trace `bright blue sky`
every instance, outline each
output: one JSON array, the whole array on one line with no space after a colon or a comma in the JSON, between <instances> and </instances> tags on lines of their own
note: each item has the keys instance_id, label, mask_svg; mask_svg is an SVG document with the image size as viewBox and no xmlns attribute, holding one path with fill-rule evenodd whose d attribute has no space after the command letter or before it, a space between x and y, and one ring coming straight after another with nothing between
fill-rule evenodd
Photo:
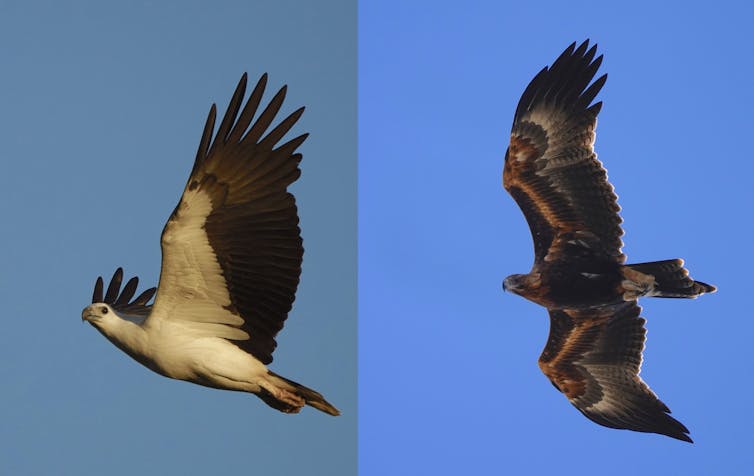
<instances>
[{"instance_id":1,"label":"bright blue sky","mask_svg":"<svg viewBox=\"0 0 754 476\"><path fill-rule=\"evenodd\" d=\"M754 331L747 305L754 191L747 183L754 170L746 144L752 129L752 8L744 2L717 2L712 9L687 3L634 2L620 9L583 2L476 2L464 4L363 0L359 4L359 462L363 475L568 473L567 465L585 455L582 474L637 474L743 474L753 469L750 349ZM0 474L122 474L239 472L272 475L309 474L352 475L356 467L356 2L289 2L141 2L130 6L92 2L29 2L0 6L0 47L4 86L0 91L4 151L0 291L6 315L0 343L0 377L5 383L0 402ZM223 110L243 70L254 79L267 70L271 90L289 84L286 112L305 104L308 109L294 132L312 132L304 147L303 175L296 186L306 250L302 280L294 310L280 338L272 369L321 391L344 412L336 420L311 409L293 417L276 413L250 395L216 391L159 377L129 359L79 318L96 278L122 266L146 286L156 283L159 270L159 234L185 183L209 106L214 101ZM599 43L609 80L599 97L603 101L596 146L624 206L626 252L631 262L684 257L694 277L718 285L720 292L695 301L642 300L650 336L642 375L692 433L693 446L662 437L601 428L585 419L550 385L535 363L548 335L546 311L500 289L503 277L531 267L532 243L521 212L499 183L514 106L530 78L571 43L588 37Z\"/></svg>"},{"instance_id":2,"label":"bright blue sky","mask_svg":"<svg viewBox=\"0 0 754 476\"><path fill-rule=\"evenodd\" d=\"M619 7L609 2L460 2L363 0L359 10L359 85L360 467L362 476L433 474L749 474L754 466L751 431L753 420L750 354L754 329L749 308L753 189L750 182L754 168L748 143L754 124L752 117L752 8L748 2L631 2ZM695 278L718 285L720 292L694 301L642 300L649 333L642 376L689 429L695 445L653 435L606 429L589 422L554 389L536 365L549 325L546 310L501 290L505 275L529 271L533 253L529 230L517 205L501 187L501 170L513 113L521 93L535 73L555 59L569 43L590 38L598 43L609 78L599 98L604 101L597 132L597 150L618 193L626 230L624 250L632 262L683 257Z\"/></svg>"},{"instance_id":3,"label":"bright blue sky","mask_svg":"<svg viewBox=\"0 0 754 476\"><path fill-rule=\"evenodd\" d=\"M0 281L4 326L0 338L0 409L0 474L314 474L353 475L356 467L356 4L352 1L303 2L278 0L267 2L4 2L0 9L2 175ZM144 287L156 284L160 262L159 233L179 197L191 168L207 112L214 101L223 112L242 72L249 71L252 84L265 71L269 73L269 96L286 82L289 87L285 113L305 104L307 110L292 133L311 132L303 147L302 177L296 185L305 250L302 280L292 314L279 338L272 370L320 391L344 413L336 419L309 408L295 416L278 413L252 395L213 390L160 377L130 359L79 318L82 308L89 304L95 279L123 266L128 276L139 275Z\"/></svg>"}]
</instances>

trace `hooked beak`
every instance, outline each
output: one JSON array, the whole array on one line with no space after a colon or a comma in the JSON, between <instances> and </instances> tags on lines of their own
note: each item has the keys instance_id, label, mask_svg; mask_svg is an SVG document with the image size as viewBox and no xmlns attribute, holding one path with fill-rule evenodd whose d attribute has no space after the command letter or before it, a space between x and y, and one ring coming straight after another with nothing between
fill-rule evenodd
<instances>
[{"instance_id":1,"label":"hooked beak","mask_svg":"<svg viewBox=\"0 0 754 476\"><path fill-rule=\"evenodd\" d=\"M516 294L520 294L521 290L522 282L521 278L526 276L518 275L510 275L504 279L503 284L503 291L510 292Z\"/></svg>"},{"instance_id":2,"label":"hooked beak","mask_svg":"<svg viewBox=\"0 0 754 476\"><path fill-rule=\"evenodd\" d=\"M87 321L91 322L92 318L96 317L95 315L90 312L88 307L82 311L82 315L81 316L82 322Z\"/></svg>"}]
</instances>

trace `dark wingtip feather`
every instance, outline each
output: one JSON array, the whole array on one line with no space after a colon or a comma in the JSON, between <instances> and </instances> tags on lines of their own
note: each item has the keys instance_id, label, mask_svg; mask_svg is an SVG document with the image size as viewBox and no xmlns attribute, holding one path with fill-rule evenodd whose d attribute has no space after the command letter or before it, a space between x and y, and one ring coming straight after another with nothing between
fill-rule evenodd
<instances>
[{"instance_id":1,"label":"dark wingtip feather","mask_svg":"<svg viewBox=\"0 0 754 476\"><path fill-rule=\"evenodd\" d=\"M213 103L208 114L200 141L191 175L202 165L208 154L210 149L212 138L217 112L216 104Z\"/></svg>"},{"instance_id":2,"label":"dark wingtip feather","mask_svg":"<svg viewBox=\"0 0 754 476\"><path fill-rule=\"evenodd\" d=\"M104 286L103 279L100 275L96 281L92 299L92 303L102 302L103 298L103 288Z\"/></svg>"},{"instance_id":3,"label":"dark wingtip feather","mask_svg":"<svg viewBox=\"0 0 754 476\"><path fill-rule=\"evenodd\" d=\"M248 75L245 71L241 76L237 85L235 93L236 92L241 92L242 96L245 92L248 81Z\"/></svg>"},{"instance_id":4,"label":"dark wingtip feather","mask_svg":"<svg viewBox=\"0 0 754 476\"><path fill-rule=\"evenodd\" d=\"M123 274L122 268L118 268L113 275L104 298L102 294L104 283L102 277L98 277L93 294L92 303L97 303L102 302L110 305L116 310L128 313L147 315L151 306L146 304L153 296L156 292L156 288L150 288L143 292L134 300L130 301L134 295L138 285L138 277L134 277L129 280L121 292L120 287L122 282Z\"/></svg>"},{"instance_id":5,"label":"dark wingtip feather","mask_svg":"<svg viewBox=\"0 0 754 476\"><path fill-rule=\"evenodd\" d=\"M117 299L113 305L118 306L128 303L135 293L136 289L138 285L138 277L133 277L127 282L122 291Z\"/></svg>"},{"instance_id":6,"label":"dark wingtip feather","mask_svg":"<svg viewBox=\"0 0 754 476\"><path fill-rule=\"evenodd\" d=\"M662 410L662 413L644 414L640 411L632 414L639 421L627 421L620 418L616 419L607 415L591 412L581 408L576 407L581 413L589 419L598 424L606 427L645 433L652 433L665 436L686 442L693 443L689 435L690 432L687 427L670 415L670 411L665 404L658 400L654 402L660 405L657 407Z\"/></svg>"},{"instance_id":7,"label":"dark wingtip feather","mask_svg":"<svg viewBox=\"0 0 754 476\"><path fill-rule=\"evenodd\" d=\"M104 302L109 304L114 303L119 293L121 282L122 282L123 272L122 268L118 267L112 277L106 293Z\"/></svg>"},{"instance_id":8,"label":"dark wingtip feather","mask_svg":"<svg viewBox=\"0 0 754 476\"><path fill-rule=\"evenodd\" d=\"M300 107L281 122L259 142L261 148L273 148L278 141L282 139L285 134L292 128L304 112L304 107Z\"/></svg>"},{"instance_id":9,"label":"dark wingtip feather","mask_svg":"<svg viewBox=\"0 0 754 476\"><path fill-rule=\"evenodd\" d=\"M694 441L689 437L690 430L682 423L674 418L670 415L671 411L666 407L666 415L667 421L662 430L658 431L658 433L683 441L690 443Z\"/></svg>"},{"instance_id":10,"label":"dark wingtip feather","mask_svg":"<svg viewBox=\"0 0 754 476\"><path fill-rule=\"evenodd\" d=\"M241 140L242 137L252 120L261 101L267 82L268 77L267 73L263 73L257 82L245 104L241 113L232 129L227 137L227 143L234 144Z\"/></svg>"},{"instance_id":11,"label":"dark wingtip feather","mask_svg":"<svg viewBox=\"0 0 754 476\"><path fill-rule=\"evenodd\" d=\"M265 72L260 77L255 86L254 90L252 92L252 96L256 91L260 91L260 94L263 93L266 88L268 81L268 74L269 73Z\"/></svg>"},{"instance_id":12,"label":"dark wingtip feather","mask_svg":"<svg viewBox=\"0 0 754 476\"><path fill-rule=\"evenodd\" d=\"M247 74L244 72L232 96L217 132L215 135L215 139L209 150L208 155L212 155L213 151L218 147L220 147L226 143L241 106L245 94L247 83Z\"/></svg>"},{"instance_id":13,"label":"dark wingtip feather","mask_svg":"<svg viewBox=\"0 0 754 476\"><path fill-rule=\"evenodd\" d=\"M553 104L571 113L576 113L589 107L590 103L600 90L606 80L606 75L601 77L590 86L595 74L603 61L603 55L594 58L598 49L596 43L590 48L588 38L577 47L575 42L569 45L557 58L550 67L546 67L537 74L524 91L517 107L514 122L527 112L539 106Z\"/></svg>"},{"instance_id":14,"label":"dark wingtip feather","mask_svg":"<svg viewBox=\"0 0 754 476\"><path fill-rule=\"evenodd\" d=\"M153 287L142 292L131 304L146 305L147 302L153 297L156 292L157 288Z\"/></svg>"},{"instance_id":15,"label":"dark wingtip feather","mask_svg":"<svg viewBox=\"0 0 754 476\"><path fill-rule=\"evenodd\" d=\"M588 57L587 50L589 41L587 40L580 44L578 48L573 52L572 56Z\"/></svg>"},{"instance_id":16,"label":"dark wingtip feather","mask_svg":"<svg viewBox=\"0 0 754 476\"><path fill-rule=\"evenodd\" d=\"M603 74L588 87L580 96L579 101L578 108L587 108L595 98L604 85L607 79L608 74Z\"/></svg>"},{"instance_id":17,"label":"dark wingtip feather","mask_svg":"<svg viewBox=\"0 0 754 476\"><path fill-rule=\"evenodd\" d=\"M689 435L690 431L687 427L677 420L670 416L670 410L667 410L666 416L668 421L665 428L658 430L657 433L682 441L693 443L693 441Z\"/></svg>"},{"instance_id":18,"label":"dark wingtip feather","mask_svg":"<svg viewBox=\"0 0 754 476\"><path fill-rule=\"evenodd\" d=\"M701 287L702 293L713 293L717 292L717 287L703 282L697 281L695 279L695 284Z\"/></svg>"},{"instance_id":19,"label":"dark wingtip feather","mask_svg":"<svg viewBox=\"0 0 754 476\"><path fill-rule=\"evenodd\" d=\"M260 115L253 126L248 131L242 139L244 143L257 143L260 139L262 135L267 129L274 119L283 104L287 91L287 85L284 85L274 96Z\"/></svg>"},{"instance_id":20,"label":"dark wingtip feather","mask_svg":"<svg viewBox=\"0 0 754 476\"><path fill-rule=\"evenodd\" d=\"M585 53L585 58L587 58L589 62L591 62L595 55L597 50L597 44L595 44ZM595 62L599 60L600 62L601 60L601 55ZM588 43L588 39L587 41L584 43Z\"/></svg>"},{"instance_id":21,"label":"dark wingtip feather","mask_svg":"<svg viewBox=\"0 0 754 476\"><path fill-rule=\"evenodd\" d=\"M561 61L570 56L572 56L576 48L576 43L575 41L569 45L558 57L553 64L555 64Z\"/></svg>"}]
</instances>

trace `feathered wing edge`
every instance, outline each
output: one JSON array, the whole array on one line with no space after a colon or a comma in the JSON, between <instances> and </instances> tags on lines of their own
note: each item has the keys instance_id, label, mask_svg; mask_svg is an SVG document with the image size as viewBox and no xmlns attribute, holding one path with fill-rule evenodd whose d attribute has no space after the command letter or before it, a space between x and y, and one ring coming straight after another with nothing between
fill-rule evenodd
<instances>
[{"instance_id":1,"label":"feathered wing edge","mask_svg":"<svg viewBox=\"0 0 754 476\"><path fill-rule=\"evenodd\" d=\"M153 287L146 290L132 300L138 285L138 277L133 277L127 282L122 291L120 289L123 277L123 269L119 267L115 272L110 282L106 293L103 298L103 292L104 282L102 276L98 277L95 286L92 299L92 303L97 303L102 302L108 304L117 311L125 314L140 315L147 316L151 310L152 304L147 304L154 295L157 288Z\"/></svg>"},{"instance_id":2,"label":"feathered wing edge","mask_svg":"<svg viewBox=\"0 0 754 476\"><path fill-rule=\"evenodd\" d=\"M525 90L517 106L504 168L503 184L522 210L530 227L535 249L535 261L553 260L572 251L622 263L626 259L621 250L623 233L616 196L602 164L597 160L593 146L597 116L602 105L601 101L591 104L605 83L607 75L602 75L592 82L602 61L602 55L595 58L597 45L588 48L588 40L577 47L572 43L555 61L550 68L545 67L534 77Z\"/></svg>"},{"instance_id":3,"label":"feathered wing edge","mask_svg":"<svg viewBox=\"0 0 754 476\"><path fill-rule=\"evenodd\" d=\"M539 360L540 367L556 388L563 393L578 410L594 422L607 427L660 434L688 442L693 442L688 435L689 431L682 423L670 416L670 410L639 376L646 337L645 320L640 317L641 307L633 301L619 305L583 311L559 310L550 310L551 322L550 333L547 344Z\"/></svg>"},{"instance_id":4,"label":"feathered wing edge","mask_svg":"<svg viewBox=\"0 0 754 476\"><path fill-rule=\"evenodd\" d=\"M204 226L230 292L231 303L227 310L245 319L240 329L253 338L230 341L266 364L270 364L276 344L275 337L282 328L293 303L300 276L303 248L294 196L286 188L300 177L299 164L303 155L295 151L309 136L305 133L278 145L304 112L304 107L300 107L276 124L272 125L285 100L287 87L283 86L262 109L261 103L267 82L267 74L263 74L244 103L248 78L245 72L236 88L216 132L217 106L213 104L207 117L193 167L183 194L199 189L210 195L214 206ZM170 224L180 220L177 214L183 200L183 195L163 231L163 241ZM163 272L166 265L163 248ZM162 280L158 288L162 293Z\"/></svg>"},{"instance_id":5,"label":"feathered wing edge","mask_svg":"<svg viewBox=\"0 0 754 476\"><path fill-rule=\"evenodd\" d=\"M574 112L589 110L596 116L601 108L602 102L591 104L607 80L607 74L603 74L589 86L596 73L601 65L603 58L602 54L595 58L597 43L587 50L590 40L585 40L577 49L575 41L554 61L551 67L544 67L531 81L520 98L514 118L514 123L520 120L533 109L547 105L555 106L567 114Z\"/></svg>"},{"instance_id":6,"label":"feathered wing edge","mask_svg":"<svg viewBox=\"0 0 754 476\"><path fill-rule=\"evenodd\" d=\"M213 135L217 112L217 105L212 103L203 131L192 170L186 187L190 185L196 174L209 158L216 156L221 149L229 145L238 145L243 149L241 153L248 155L251 149L258 149L272 148L293 126L303 114L305 107L300 107L290 114L262 139L262 135L269 127L283 104L287 91L287 86L282 86L252 125L252 121L260 104L267 82L267 72L261 76L241 111L241 107L245 94L249 75L245 72L239 81L218 129L217 133ZM293 154L296 149L305 141L309 134L305 132L273 150L280 155L296 157L300 161L301 154Z\"/></svg>"}]
</instances>

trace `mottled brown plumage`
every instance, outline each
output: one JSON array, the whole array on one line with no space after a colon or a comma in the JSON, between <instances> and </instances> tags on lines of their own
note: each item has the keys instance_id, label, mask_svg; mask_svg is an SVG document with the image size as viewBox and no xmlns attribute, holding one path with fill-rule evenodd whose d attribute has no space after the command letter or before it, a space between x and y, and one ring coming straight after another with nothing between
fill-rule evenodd
<instances>
[{"instance_id":1,"label":"mottled brown plumage","mask_svg":"<svg viewBox=\"0 0 754 476\"><path fill-rule=\"evenodd\" d=\"M715 292L715 287L690 279L681 259L626 265L622 251L620 207L606 172L593 149L597 116L603 103L591 104L606 81L607 74L592 82L603 56L595 57L596 47L585 43L570 45L551 66L540 71L525 90L516 110L504 167L503 184L516 201L527 219L534 243L535 259L530 274L508 276L503 287L549 309L551 325L549 339L539 361L540 368L556 387L586 416L597 423L608 427L656 433L691 442L687 428L669 415L670 411L639 377L645 333L637 299L642 296L694 298L706 292Z\"/></svg>"}]
</instances>

